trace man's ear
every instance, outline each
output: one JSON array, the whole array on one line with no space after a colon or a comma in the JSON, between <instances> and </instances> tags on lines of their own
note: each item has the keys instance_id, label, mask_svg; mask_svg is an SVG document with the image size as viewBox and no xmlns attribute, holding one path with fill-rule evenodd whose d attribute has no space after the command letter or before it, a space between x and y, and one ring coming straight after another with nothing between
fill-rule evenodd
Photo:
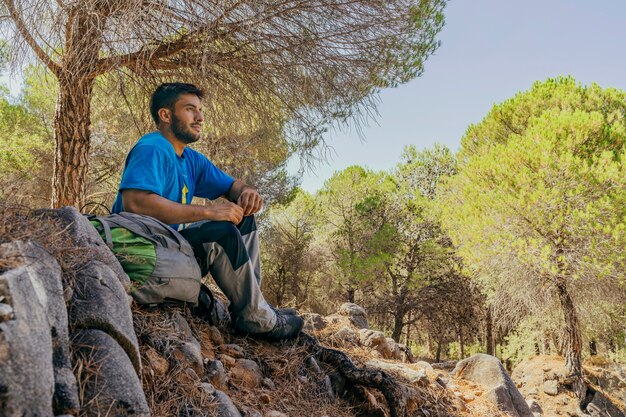
<instances>
[{"instance_id":1,"label":"man's ear","mask_svg":"<svg viewBox=\"0 0 626 417\"><path fill-rule=\"evenodd\" d=\"M158 114L160 121L161 122L170 124L171 122L171 110L166 108L163 108L159 109L157 114Z\"/></svg>"}]
</instances>

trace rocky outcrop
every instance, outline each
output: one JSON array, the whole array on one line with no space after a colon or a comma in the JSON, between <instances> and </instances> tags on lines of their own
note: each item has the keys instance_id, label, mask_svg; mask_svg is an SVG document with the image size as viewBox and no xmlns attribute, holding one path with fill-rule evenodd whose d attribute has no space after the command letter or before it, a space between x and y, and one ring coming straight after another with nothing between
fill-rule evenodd
<instances>
[{"instance_id":1,"label":"rocky outcrop","mask_svg":"<svg viewBox=\"0 0 626 417\"><path fill-rule=\"evenodd\" d=\"M148 417L150 413L141 384L138 378L134 367L126 353L110 335L102 331L94 329L76 331L72 337L72 343L74 347L74 362L78 364L81 369L81 378L85 397L89 399L89 403L84 405L82 411L85 416L99 416L104 415Z\"/></svg>"},{"instance_id":2,"label":"rocky outcrop","mask_svg":"<svg viewBox=\"0 0 626 417\"><path fill-rule=\"evenodd\" d=\"M491 400L501 410L515 417L534 417L523 397L511 379L500 361L496 358L492 356L484 354L477 354L469 358L460 361L452 372L453 376L458 379L462 379L483 385L487 390L485 397Z\"/></svg>"},{"instance_id":3,"label":"rocky outcrop","mask_svg":"<svg viewBox=\"0 0 626 417\"><path fill-rule=\"evenodd\" d=\"M3 268L0 277L0 415L75 415L80 411L81 415L148 416L149 411L138 374L141 368L138 342L135 335L128 293L130 281L113 255L86 218L72 207L58 210L40 210L37 215L59 223L69 235L71 243L71 268L63 272L55 259L36 243L16 241L2 245L0 251Z\"/></svg>"},{"instance_id":4,"label":"rocky outcrop","mask_svg":"<svg viewBox=\"0 0 626 417\"><path fill-rule=\"evenodd\" d=\"M26 415L52 416L55 381L52 359L53 353L52 327L60 325L48 316L48 312L57 308L50 305L59 301L55 295L60 296L60 301L63 307L62 291L48 295L42 281L47 280L60 284L60 269L57 263L41 248L32 243L19 241L0 245L0 255L5 261L10 260L14 267L0 275L0 298L5 312L0 323L0 414L9 416ZM41 257L48 268L45 277L39 275L36 259L28 255L29 250ZM78 396L75 389L68 397Z\"/></svg>"}]
</instances>

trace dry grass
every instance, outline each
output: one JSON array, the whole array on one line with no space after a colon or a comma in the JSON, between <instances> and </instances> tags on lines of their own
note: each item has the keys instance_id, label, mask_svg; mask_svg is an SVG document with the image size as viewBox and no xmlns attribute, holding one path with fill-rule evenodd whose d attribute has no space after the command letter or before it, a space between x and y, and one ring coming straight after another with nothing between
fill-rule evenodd
<instances>
[{"instance_id":1,"label":"dry grass","mask_svg":"<svg viewBox=\"0 0 626 417\"><path fill-rule=\"evenodd\" d=\"M62 270L62 276L64 288L73 287L75 275L80 268L94 257L94 252L87 248L77 246L60 222L44 212L31 209L25 206L13 205L0 200L0 244L19 240L24 241L30 240L35 241L50 253L58 262ZM22 258L10 256L0 259L0 273L23 263Z\"/></svg>"}]
</instances>

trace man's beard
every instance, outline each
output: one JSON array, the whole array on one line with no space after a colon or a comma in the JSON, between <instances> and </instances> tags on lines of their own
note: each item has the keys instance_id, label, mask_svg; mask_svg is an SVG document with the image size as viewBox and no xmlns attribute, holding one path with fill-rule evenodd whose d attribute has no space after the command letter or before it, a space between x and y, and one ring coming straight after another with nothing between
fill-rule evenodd
<instances>
[{"instance_id":1,"label":"man's beard","mask_svg":"<svg viewBox=\"0 0 626 417\"><path fill-rule=\"evenodd\" d=\"M172 113L172 123L171 128L174 136L182 142L186 144L190 144L195 142L199 140L201 136L201 133L196 133L191 131L183 125L181 121Z\"/></svg>"}]
</instances>

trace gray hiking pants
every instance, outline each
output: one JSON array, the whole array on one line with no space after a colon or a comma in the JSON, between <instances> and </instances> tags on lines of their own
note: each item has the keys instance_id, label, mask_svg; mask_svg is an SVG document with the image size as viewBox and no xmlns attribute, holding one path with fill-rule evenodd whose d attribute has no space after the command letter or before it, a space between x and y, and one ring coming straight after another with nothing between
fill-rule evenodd
<instances>
[{"instance_id":1,"label":"gray hiking pants","mask_svg":"<svg viewBox=\"0 0 626 417\"><path fill-rule=\"evenodd\" d=\"M276 315L261 293L260 286L261 280L259 247L256 224L254 216L245 217L239 225L224 221L205 221L194 223L180 232L192 246L204 277L209 272L219 287L229 300L230 304L229 308L237 317L235 325L240 330L250 333L262 333L272 330L276 322Z\"/></svg>"}]
</instances>

